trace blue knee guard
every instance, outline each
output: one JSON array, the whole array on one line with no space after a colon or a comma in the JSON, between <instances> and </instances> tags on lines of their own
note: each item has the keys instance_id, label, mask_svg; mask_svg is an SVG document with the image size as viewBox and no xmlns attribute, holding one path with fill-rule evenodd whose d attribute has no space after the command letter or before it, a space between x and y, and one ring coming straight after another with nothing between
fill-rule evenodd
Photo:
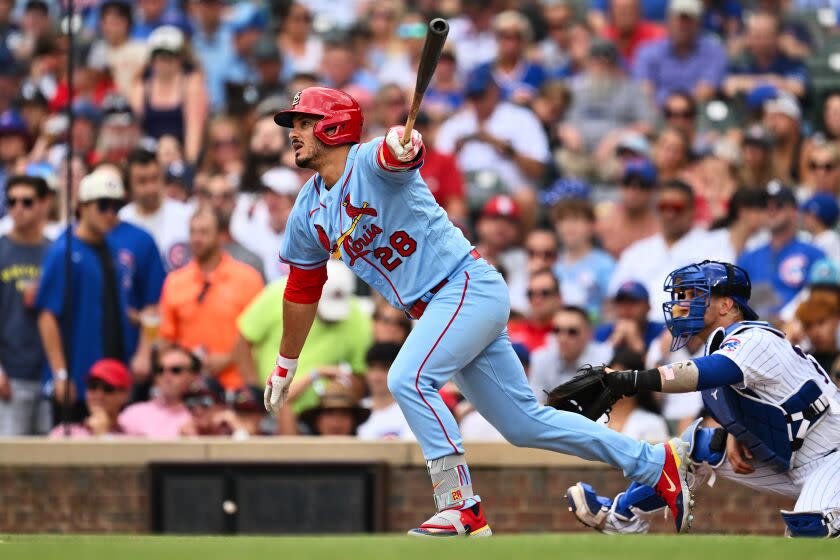
<instances>
[{"instance_id":1,"label":"blue knee guard","mask_svg":"<svg viewBox=\"0 0 840 560\"><path fill-rule=\"evenodd\" d=\"M725 457L726 442L727 432L721 428L704 428L699 426L703 418L699 418L692 423L681 435L681 439L689 443L689 456L695 463L702 464L707 464L714 468L718 467L723 461Z\"/></svg>"},{"instance_id":2,"label":"blue knee guard","mask_svg":"<svg viewBox=\"0 0 840 560\"><path fill-rule=\"evenodd\" d=\"M793 512L781 510L781 514L787 526L789 535L793 537L800 537L823 538L831 536L831 534L828 522L823 512L814 511L808 512Z\"/></svg>"}]
</instances>

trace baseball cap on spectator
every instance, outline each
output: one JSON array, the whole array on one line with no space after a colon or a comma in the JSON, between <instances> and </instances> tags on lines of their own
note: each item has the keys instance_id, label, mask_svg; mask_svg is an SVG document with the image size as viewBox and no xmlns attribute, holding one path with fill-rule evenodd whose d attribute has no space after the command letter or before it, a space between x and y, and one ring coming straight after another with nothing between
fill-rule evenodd
<instances>
[{"instance_id":1,"label":"baseball cap on spectator","mask_svg":"<svg viewBox=\"0 0 840 560\"><path fill-rule=\"evenodd\" d=\"M132 386L132 375L124 364L115 359L105 358L94 363L91 367L88 373L87 379L98 379L117 389L128 391Z\"/></svg>"},{"instance_id":2,"label":"baseball cap on spectator","mask_svg":"<svg viewBox=\"0 0 840 560\"><path fill-rule=\"evenodd\" d=\"M769 201L774 203L778 207L797 206L797 203L795 195L792 189L784 185L779 180L771 180L766 187Z\"/></svg>"},{"instance_id":3,"label":"baseball cap on spectator","mask_svg":"<svg viewBox=\"0 0 840 560\"><path fill-rule=\"evenodd\" d=\"M630 161L626 163L621 183L623 185L636 185L642 188L652 188L656 185L657 179L657 169L649 159L639 158Z\"/></svg>"},{"instance_id":4,"label":"baseball cap on spectator","mask_svg":"<svg viewBox=\"0 0 840 560\"><path fill-rule=\"evenodd\" d=\"M614 297L614 301L649 301L649 294L644 285L639 282L630 280L623 283L619 286Z\"/></svg>"},{"instance_id":5,"label":"baseball cap on spectator","mask_svg":"<svg viewBox=\"0 0 840 560\"><path fill-rule=\"evenodd\" d=\"M601 59L613 65L617 63L619 59L619 54L614 42L600 38L593 38L590 44L588 53L590 58L594 58Z\"/></svg>"},{"instance_id":6,"label":"baseball cap on spectator","mask_svg":"<svg viewBox=\"0 0 840 560\"><path fill-rule=\"evenodd\" d=\"M757 146L768 150L773 144L773 138L765 128L758 124L748 127L744 133L743 140L743 144Z\"/></svg>"},{"instance_id":7,"label":"baseball cap on spectator","mask_svg":"<svg viewBox=\"0 0 840 560\"><path fill-rule=\"evenodd\" d=\"M263 401L263 393L257 388L250 386L245 386L235 391L232 398L232 407L236 412L253 413L258 413L263 414L265 411Z\"/></svg>"},{"instance_id":8,"label":"baseball cap on spectator","mask_svg":"<svg viewBox=\"0 0 840 560\"><path fill-rule=\"evenodd\" d=\"M170 163L166 169L165 174L165 183L176 183L182 185L189 193L192 189L194 176L194 170L190 165L180 160L177 160Z\"/></svg>"},{"instance_id":9,"label":"baseball cap on spectator","mask_svg":"<svg viewBox=\"0 0 840 560\"><path fill-rule=\"evenodd\" d=\"M267 27L268 23L267 16L263 10L251 3L245 2L240 2L235 5L233 9L233 14L229 21L229 25L233 33L237 34L253 30L262 31Z\"/></svg>"},{"instance_id":10,"label":"baseball cap on spectator","mask_svg":"<svg viewBox=\"0 0 840 560\"><path fill-rule=\"evenodd\" d=\"M183 396L184 404L189 408L193 408L197 406L201 406L206 408L214 405L224 403L225 399L225 392L222 386L213 378L206 377L201 380L191 384Z\"/></svg>"},{"instance_id":11,"label":"baseball cap on spectator","mask_svg":"<svg viewBox=\"0 0 840 560\"><path fill-rule=\"evenodd\" d=\"M520 208L513 198L507 195L498 195L489 199L482 209L481 218L505 218L512 221L518 221L521 216Z\"/></svg>"},{"instance_id":12,"label":"baseball cap on spectator","mask_svg":"<svg viewBox=\"0 0 840 560\"><path fill-rule=\"evenodd\" d=\"M696 18L700 17L703 12L703 6L701 0L670 0L668 7L668 13L670 14L685 15Z\"/></svg>"},{"instance_id":13,"label":"baseball cap on spectator","mask_svg":"<svg viewBox=\"0 0 840 560\"><path fill-rule=\"evenodd\" d=\"M801 206L801 210L806 213L814 215L825 226L832 229L840 216L840 207L835 197L827 193L817 193L810 198Z\"/></svg>"},{"instance_id":14,"label":"baseball cap on spectator","mask_svg":"<svg viewBox=\"0 0 840 560\"><path fill-rule=\"evenodd\" d=\"M787 94L782 94L774 99L769 100L764 103L764 107L765 113L769 114L778 113L783 114L796 121L800 121L802 117L801 109L797 100L793 95Z\"/></svg>"},{"instance_id":15,"label":"baseball cap on spectator","mask_svg":"<svg viewBox=\"0 0 840 560\"><path fill-rule=\"evenodd\" d=\"M564 200L575 198L580 199L589 200L591 195L588 183L579 179L572 177L563 177L555 181L550 188L540 193L539 197L540 203L546 206L552 206Z\"/></svg>"},{"instance_id":16,"label":"baseball cap on spectator","mask_svg":"<svg viewBox=\"0 0 840 560\"><path fill-rule=\"evenodd\" d=\"M745 103L750 110L757 110L763 108L765 103L778 97L779 91L775 86L769 85L760 85L750 90L745 99Z\"/></svg>"},{"instance_id":17,"label":"baseball cap on spectator","mask_svg":"<svg viewBox=\"0 0 840 560\"><path fill-rule=\"evenodd\" d=\"M80 99L72 102L72 111L75 118L87 120L95 125L99 123L101 114L95 105L86 99Z\"/></svg>"},{"instance_id":18,"label":"baseball cap on spectator","mask_svg":"<svg viewBox=\"0 0 840 560\"><path fill-rule=\"evenodd\" d=\"M831 260L827 258L823 258L814 262L809 273L808 284L811 287L830 287L835 288L840 287L840 267Z\"/></svg>"},{"instance_id":19,"label":"baseball cap on spectator","mask_svg":"<svg viewBox=\"0 0 840 560\"><path fill-rule=\"evenodd\" d=\"M19 113L14 110L10 109L0 113L0 136L10 136L17 135L29 138L29 131L25 122Z\"/></svg>"},{"instance_id":20,"label":"baseball cap on spectator","mask_svg":"<svg viewBox=\"0 0 840 560\"><path fill-rule=\"evenodd\" d=\"M489 65L482 65L472 71L468 76L465 83L465 88L464 92L467 97L479 97L495 86L497 86L495 79L492 74L492 70Z\"/></svg>"},{"instance_id":21,"label":"baseball cap on spectator","mask_svg":"<svg viewBox=\"0 0 840 560\"><path fill-rule=\"evenodd\" d=\"M134 114L126 97L119 94L113 93L106 96L102 103L102 124L110 124L118 126L127 126L135 121Z\"/></svg>"},{"instance_id":22,"label":"baseball cap on spectator","mask_svg":"<svg viewBox=\"0 0 840 560\"><path fill-rule=\"evenodd\" d=\"M112 173L101 171L96 171L82 178L79 185L79 202L83 203L103 199L123 200L126 195L121 179Z\"/></svg>"},{"instance_id":23,"label":"baseball cap on spectator","mask_svg":"<svg viewBox=\"0 0 840 560\"><path fill-rule=\"evenodd\" d=\"M626 155L638 157L648 157L650 152L650 145L647 139L642 135L636 132L630 132L622 135L616 145L615 152L617 156L624 156Z\"/></svg>"},{"instance_id":24,"label":"baseball cap on spectator","mask_svg":"<svg viewBox=\"0 0 840 560\"><path fill-rule=\"evenodd\" d=\"M164 53L179 57L184 46L184 34L178 27L171 25L164 25L154 30L148 37L147 42L151 58L159 53Z\"/></svg>"},{"instance_id":25,"label":"baseball cap on spectator","mask_svg":"<svg viewBox=\"0 0 840 560\"><path fill-rule=\"evenodd\" d=\"M301 182L297 174L290 169L283 167L275 167L263 173L260 179L263 187L279 195L295 196L299 193L301 186Z\"/></svg>"},{"instance_id":26,"label":"baseball cap on spectator","mask_svg":"<svg viewBox=\"0 0 840 560\"><path fill-rule=\"evenodd\" d=\"M371 411L360 406L348 387L338 382L329 382L326 387L317 406L306 410L301 413L299 417L301 421L310 426L315 432L315 423L319 415L324 411L337 410L344 410L350 412L354 417L356 427L364 422L369 418Z\"/></svg>"},{"instance_id":27,"label":"baseball cap on spectator","mask_svg":"<svg viewBox=\"0 0 840 560\"><path fill-rule=\"evenodd\" d=\"M256 61L268 61L266 60L274 61L280 59L280 53L275 40L271 37L267 36L263 36L255 45L253 51L253 56Z\"/></svg>"},{"instance_id":28,"label":"baseball cap on spectator","mask_svg":"<svg viewBox=\"0 0 840 560\"><path fill-rule=\"evenodd\" d=\"M25 175L43 178L51 192L58 190L58 184L55 169L49 162L34 162L27 165L25 169Z\"/></svg>"},{"instance_id":29,"label":"baseball cap on spectator","mask_svg":"<svg viewBox=\"0 0 840 560\"><path fill-rule=\"evenodd\" d=\"M327 262L327 280L323 287L321 298L318 303L317 311L318 317L325 321L332 322L342 321L349 316L351 309L351 298L355 290L355 276L341 261L331 260Z\"/></svg>"}]
</instances>

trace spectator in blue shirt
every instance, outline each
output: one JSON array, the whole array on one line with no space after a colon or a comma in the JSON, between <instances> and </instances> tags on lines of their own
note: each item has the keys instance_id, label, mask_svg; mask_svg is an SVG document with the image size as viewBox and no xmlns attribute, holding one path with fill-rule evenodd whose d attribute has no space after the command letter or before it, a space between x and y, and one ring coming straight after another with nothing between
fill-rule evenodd
<instances>
[{"instance_id":1,"label":"spectator in blue shirt","mask_svg":"<svg viewBox=\"0 0 840 560\"><path fill-rule=\"evenodd\" d=\"M257 73L254 67L252 53L267 23L266 14L251 4L242 3L238 8L234 18L230 23L232 32L233 46L232 56L225 74L225 81L237 84L246 84L257 80Z\"/></svg>"},{"instance_id":2,"label":"spectator in blue shirt","mask_svg":"<svg viewBox=\"0 0 840 560\"><path fill-rule=\"evenodd\" d=\"M105 238L118 222L117 212L125 197L125 191L109 172L88 174L81 182L79 188L78 224L70 235L64 233L46 253L35 308L39 311L38 325L49 367L46 390L53 391L58 402L63 403L67 398L76 405L69 419L77 421L84 417L84 377L94 363L103 358L113 358L125 363L131 354L126 292L121 288L126 280L126 269L120 261L115 247ZM66 301L65 251L69 242L72 254L72 300ZM66 394L69 367L71 377L70 394ZM68 314L71 331L67 332ZM68 361L67 348L72 349Z\"/></svg>"},{"instance_id":3,"label":"spectator in blue shirt","mask_svg":"<svg viewBox=\"0 0 840 560\"><path fill-rule=\"evenodd\" d=\"M724 91L729 97L747 93L761 86L771 86L780 91L786 92L800 98L805 95L808 75L804 64L781 53L779 47L781 26L777 16L769 12L758 12L748 17L746 31L746 48L741 58L729 67L729 75L724 83Z\"/></svg>"},{"instance_id":4,"label":"spectator in blue shirt","mask_svg":"<svg viewBox=\"0 0 840 560\"><path fill-rule=\"evenodd\" d=\"M540 87L547 77L546 73L542 66L529 61L526 57L527 50L533 39L533 32L527 17L516 11L510 10L498 14L494 21L494 31L498 46L498 54L495 61L483 64L479 68L492 70L493 75L502 92L502 100L525 105L535 98Z\"/></svg>"},{"instance_id":5,"label":"spectator in blue shirt","mask_svg":"<svg viewBox=\"0 0 840 560\"><path fill-rule=\"evenodd\" d=\"M193 52L200 62L203 70L213 111L219 111L224 105L225 101L224 78L233 56L233 39L230 27L223 22L222 15L225 4L222 0L203 0L194 3L195 25L195 32L192 38Z\"/></svg>"},{"instance_id":6,"label":"spectator in blue shirt","mask_svg":"<svg viewBox=\"0 0 840 560\"><path fill-rule=\"evenodd\" d=\"M636 281L629 280L619 286L612 300L612 309L615 318L613 322L600 325L595 329L593 337L597 342L604 342L615 348L621 348L642 354L646 353L647 349L662 332L665 327L664 323L649 320L648 315L650 311L649 293L642 283Z\"/></svg>"},{"instance_id":7,"label":"spectator in blue shirt","mask_svg":"<svg viewBox=\"0 0 840 560\"><path fill-rule=\"evenodd\" d=\"M192 26L183 13L168 6L167 0L137 0L136 10L137 9L132 31L132 37L138 39L146 39L157 28L165 25L169 25L177 27L183 32L190 35L192 31Z\"/></svg>"},{"instance_id":8,"label":"spectator in blue shirt","mask_svg":"<svg viewBox=\"0 0 840 560\"><path fill-rule=\"evenodd\" d=\"M815 262L826 257L816 246L797 240L798 206L792 190L775 181L768 186L769 200L768 204L767 223L771 236L769 243L754 250L742 254L737 263L747 271L752 283L752 292L751 305L761 317L773 317L805 287L811 268Z\"/></svg>"},{"instance_id":9,"label":"spectator in blue shirt","mask_svg":"<svg viewBox=\"0 0 840 560\"><path fill-rule=\"evenodd\" d=\"M689 91L697 101L703 102L709 99L717 92L725 77L727 60L725 50L717 38L702 33L701 24L703 6L700 0L671 0L668 11L668 37L646 44L639 49L634 69L634 77L644 81L657 105L661 106L669 94L678 91Z\"/></svg>"}]
</instances>

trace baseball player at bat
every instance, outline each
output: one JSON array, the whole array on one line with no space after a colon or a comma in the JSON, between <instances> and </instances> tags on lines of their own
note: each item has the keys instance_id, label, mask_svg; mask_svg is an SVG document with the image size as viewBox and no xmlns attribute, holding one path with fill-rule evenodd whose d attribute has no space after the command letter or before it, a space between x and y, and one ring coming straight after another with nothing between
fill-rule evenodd
<instances>
[{"instance_id":1,"label":"baseball player at bat","mask_svg":"<svg viewBox=\"0 0 840 560\"><path fill-rule=\"evenodd\" d=\"M426 457L437 512L408 534L420 536L489 536L491 531L471 479L457 423L437 392L439 388L453 378L466 398L514 445L540 448L605 462L621 469L628 478L656 489L674 513L678 532L688 528L691 501L686 480L687 445L677 438L666 444L652 445L626 437L578 415L541 406L528 385L524 371L508 339L509 295L501 275L481 257L435 201L419 173L425 153L421 135L413 130L407 143L402 144L403 127L390 128L385 136L360 144L363 116L359 105L349 94L333 89L312 86L295 94L292 107L275 115L276 124L288 128L297 166L317 172L301 189L290 216L279 258L291 267L283 302L284 330L275 369L266 383L265 407L273 412L283 406L327 276L325 264L331 256L342 260L353 272L418 322L389 371L388 384Z\"/></svg>"},{"instance_id":2,"label":"baseball player at bat","mask_svg":"<svg viewBox=\"0 0 840 560\"><path fill-rule=\"evenodd\" d=\"M642 391L683 392L701 390L707 412L722 428L701 427L699 418L681 436L690 445L689 462L696 486L719 475L760 491L771 492L797 498L792 511L781 511L788 535L798 537L840 537L840 398L837 387L816 360L785 340L784 333L759 320L748 304L752 285L746 271L732 264L708 261L674 270L664 284L672 299L663 305L667 325L673 335L672 351L685 345L694 336L706 341L706 356L645 371L609 372L606 376L611 391L624 395ZM567 491L571 511L584 524L608 533L635 533L648 531L650 515L666 505L651 487L635 483L613 499L600 497L590 485L580 482Z\"/></svg>"}]
</instances>

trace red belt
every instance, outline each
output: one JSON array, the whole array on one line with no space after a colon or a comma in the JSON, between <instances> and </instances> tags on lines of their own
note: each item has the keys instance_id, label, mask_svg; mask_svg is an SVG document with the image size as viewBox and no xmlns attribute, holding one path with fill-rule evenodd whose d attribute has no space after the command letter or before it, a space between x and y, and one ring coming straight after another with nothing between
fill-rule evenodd
<instances>
[{"instance_id":1,"label":"red belt","mask_svg":"<svg viewBox=\"0 0 840 560\"><path fill-rule=\"evenodd\" d=\"M439 283L427 292L428 299L424 300L423 298L417 300L409 309L407 313L411 319L418 320L424 313L426 308L431 300L431 296L433 296L443 288L448 283L448 279L444 279ZM477 250L473 249L469 254L473 259L477 260L481 258L481 256Z\"/></svg>"}]
</instances>

